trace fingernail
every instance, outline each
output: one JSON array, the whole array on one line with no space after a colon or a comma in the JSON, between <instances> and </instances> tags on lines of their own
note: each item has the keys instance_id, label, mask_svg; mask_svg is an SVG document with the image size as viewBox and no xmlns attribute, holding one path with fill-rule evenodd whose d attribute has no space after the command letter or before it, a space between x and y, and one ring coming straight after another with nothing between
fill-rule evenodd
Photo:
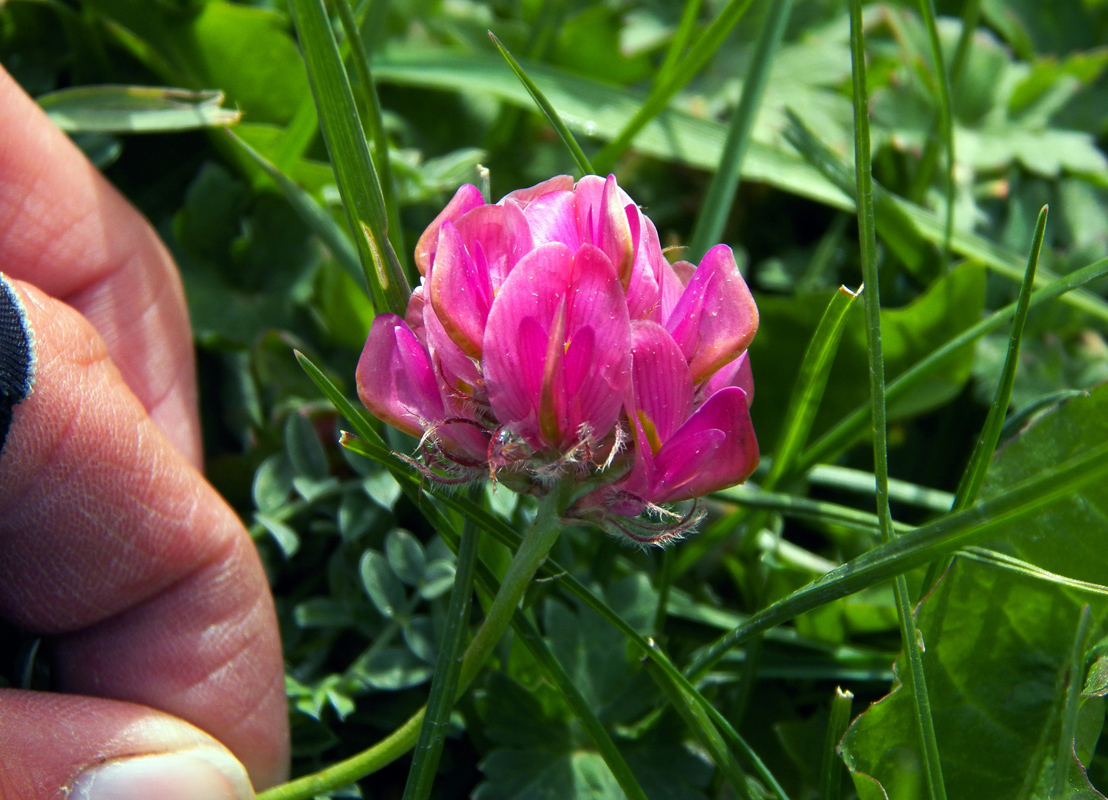
<instances>
[{"instance_id":1,"label":"fingernail","mask_svg":"<svg viewBox=\"0 0 1108 800\"><path fill-rule=\"evenodd\" d=\"M0 274L0 450L1 452L13 418L14 407L31 395L33 381L34 363L33 340L23 307L6 277Z\"/></svg>"},{"instance_id":2,"label":"fingernail","mask_svg":"<svg viewBox=\"0 0 1108 800\"><path fill-rule=\"evenodd\" d=\"M82 773L67 794L70 800L212 800L252 800L254 796L250 782L242 765L227 753L209 748L195 750L106 761Z\"/></svg>"}]
</instances>

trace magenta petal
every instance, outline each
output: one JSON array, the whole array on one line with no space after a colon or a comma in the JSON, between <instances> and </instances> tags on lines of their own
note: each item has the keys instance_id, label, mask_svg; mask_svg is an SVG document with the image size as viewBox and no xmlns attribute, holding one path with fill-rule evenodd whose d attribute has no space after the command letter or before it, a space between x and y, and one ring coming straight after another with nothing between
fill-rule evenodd
<instances>
[{"instance_id":1,"label":"magenta petal","mask_svg":"<svg viewBox=\"0 0 1108 800\"><path fill-rule=\"evenodd\" d=\"M599 249L585 244L574 256L562 243L551 243L538 248L521 260L505 281L490 311L485 333L483 366L489 402L498 420L526 438L538 438L547 445L562 447L571 444L584 424L596 439L606 436L617 420L630 378L630 326L622 290L610 262ZM540 416L552 417L538 424ZM574 392L565 388L572 382ZM549 396L543 404L544 389Z\"/></svg>"},{"instance_id":2,"label":"magenta petal","mask_svg":"<svg viewBox=\"0 0 1108 800\"><path fill-rule=\"evenodd\" d=\"M659 293L658 312L652 319L664 324L670 319L687 286L695 273L695 267L688 262L678 261L671 265L667 262L661 266L658 272Z\"/></svg>"},{"instance_id":3,"label":"magenta petal","mask_svg":"<svg viewBox=\"0 0 1108 800\"><path fill-rule=\"evenodd\" d=\"M420 237L415 247L415 262L421 275L427 275L431 270L439 238L439 230L443 222L456 220L468 211L485 203L483 196L478 188L468 183L459 188L444 210L433 220Z\"/></svg>"},{"instance_id":4,"label":"magenta petal","mask_svg":"<svg viewBox=\"0 0 1108 800\"><path fill-rule=\"evenodd\" d=\"M376 417L402 431L418 436L430 425L443 417L443 407L434 373L427 354L407 325L395 314L381 314L374 319L356 371L356 380L359 396L364 404Z\"/></svg>"},{"instance_id":5,"label":"magenta petal","mask_svg":"<svg viewBox=\"0 0 1108 800\"><path fill-rule=\"evenodd\" d=\"M574 183L573 178L568 175L559 175L546 180L532 187L513 191L500 200L500 205L506 205L511 203L524 210L535 199L543 195L551 193L572 190Z\"/></svg>"},{"instance_id":6,"label":"magenta petal","mask_svg":"<svg viewBox=\"0 0 1108 800\"><path fill-rule=\"evenodd\" d=\"M576 251L582 241L578 229L575 193L571 191L560 191L542 195L532 201L523 212L531 233L533 243L536 247L553 242L560 242L570 248L571 252Z\"/></svg>"},{"instance_id":7,"label":"magenta petal","mask_svg":"<svg viewBox=\"0 0 1108 800\"><path fill-rule=\"evenodd\" d=\"M484 205L469 211L457 220L455 224L463 242L470 253L475 253L477 246L484 254L493 291L498 289L504 278L521 257L532 249L532 241L529 227L522 211L514 204L501 205Z\"/></svg>"},{"instance_id":8,"label":"magenta petal","mask_svg":"<svg viewBox=\"0 0 1108 800\"><path fill-rule=\"evenodd\" d=\"M451 221L445 221L440 228L439 238L430 285L430 297L436 313L444 328L461 350L474 358L480 358L485 323L492 300L492 289L485 259L474 259L465 247L458 229Z\"/></svg>"},{"instance_id":9,"label":"magenta petal","mask_svg":"<svg viewBox=\"0 0 1108 800\"><path fill-rule=\"evenodd\" d=\"M573 259L570 250L564 244L555 242L537 248L520 260L505 280L491 307L486 325L483 346L484 357L482 363L489 402L498 421L526 438L539 437L537 418L550 328L555 311L565 294Z\"/></svg>"},{"instance_id":10,"label":"magenta petal","mask_svg":"<svg viewBox=\"0 0 1108 800\"><path fill-rule=\"evenodd\" d=\"M748 352L744 352L739 358L723 367L709 378L698 391L698 396L706 399L720 390L728 387L735 386L742 389L747 394L748 407L752 405L754 397L754 383L749 360Z\"/></svg>"},{"instance_id":11,"label":"magenta petal","mask_svg":"<svg viewBox=\"0 0 1108 800\"><path fill-rule=\"evenodd\" d=\"M692 409L693 382L683 355L670 335L658 324L648 321L635 321L631 323L632 339L632 380L636 421L643 426L652 451L656 452L678 429L687 420Z\"/></svg>"},{"instance_id":12,"label":"magenta petal","mask_svg":"<svg viewBox=\"0 0 1108 800\"><path fill-rule=\"evenodd\" d=\"M759 457L758 447L748 411L745 392L736 387L721 390L708 399L664 445L656 455L654 482L649 500L660 503L693 498L740 483L755 470Z\"/></svg>"},{"instance_id":13,"label":"magenta petal","mask_svg":"<svg viewBox=\"0 0 1108 800\"><path fill-rule=\"evenodd\" d=\"M666 323L666 327L687 358L695 381L702 381L743 352L752 340L758 325L758 313L752 296L738 269L731 250L725 245L717 245L706 254Z\"/></svg>"},{"instance_id":14,"label":"magenta petal","mask_svg":"<svg viewBox=\"0 0 1108 800\"><path fill-rule=\"evenodd\" d=\"M566 320L566 358L563 362L563 369L572 370L574 386L567 385L567 419L562 429L572 434L586 424L594 438L603 439L616 423L631 379L630 360L630 322L622 286L609 260L599 249L589 245L583 245L574 257L572 274L567 293ZM575 348L580 337L589 337L588 347ZM588 361L581 359L587 348ZM569 358L571 353L576 357L572 364Z\"/></svg>"},{"instance_id":15,"label":"magenta petal","mask_svg":"<svg viewBox=\"0 0 1108 800\"><path fill-rule=\"evenodd\" d=\"M468 410L474 400L484 401L484 387L480 371L474 360L463 352L450 337L432 306L425 304L423 318L426 344L431 363L436 373L447 416L471 416Z\"/></svg>"},{"instance_id":16,"label":"magenta petal","mask_svg":"<svg viewBox=\"0 0 1108 800\"><path fill-rule=\"evenodd\" d=\"M606 254L613 265L625 289L629 286L636 253L635 246L638 233L638 219L634 220L634 229L629 217L633 212L637 218L638 208L632 204L627 204L624 200L613 175L609 175L604 184L598 218L597 239L594 243Z\"/></svg>"}]
</instances>

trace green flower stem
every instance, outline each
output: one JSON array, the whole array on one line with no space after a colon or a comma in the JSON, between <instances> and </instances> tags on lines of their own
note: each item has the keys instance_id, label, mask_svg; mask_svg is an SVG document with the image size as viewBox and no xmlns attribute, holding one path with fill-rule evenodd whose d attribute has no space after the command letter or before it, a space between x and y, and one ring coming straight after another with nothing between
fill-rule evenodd
<instances>
[{"instance_id":1,"label":"green flower stem","mask_svg":"<svg viewBox=\"0 0 1108 800\"><path fill-rule=\"evenodd\" d=\"M572 500L572 482L559 483L540 503L534 523L527 532L507 571L499 591L482 624L465 652L460 669L456 697L466 690L505 631L519 602L561 531L560 518ZM425 706L383 740L354 756L320 771L280 785L258 795L258 800L304 800L349 784L378 770L405 754L415 746L426 712Z\"/></svg>"},{"instance_id":2,"label":"green flower stem","mask_svg":"<svg viewBox=\"0 0 1108 800\"><path fill-rule=\"evenodd\" d=\"M444 632L437 656L427 710L413 754L413 759L404 793L404 800L426 800L430 795L442 750L446 731L456 694L460 668L460 656L464 648L468 625L480 529L472 519L466 519L458 552L457 569L447 615L447 628Z\"/></svg>"}]
</instances>

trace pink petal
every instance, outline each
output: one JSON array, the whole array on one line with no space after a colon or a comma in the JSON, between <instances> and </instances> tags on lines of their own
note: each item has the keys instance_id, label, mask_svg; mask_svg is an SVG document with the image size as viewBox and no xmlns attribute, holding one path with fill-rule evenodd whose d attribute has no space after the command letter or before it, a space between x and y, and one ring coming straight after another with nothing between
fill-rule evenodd
<instances>
[{"instance_id":1,"label":"pink petal","mask_svg":"<svg viewBox=\"0 0 1108 800\"><path fill-rule=\"evenodd\" d=\"M533 200L523 211L531 233L533 243L536 247L553 242L559 242L566 245L574 253L582 242L578 228L577 219L576 199L573 191L560 191L542 195Z\"/></svg>"},{"instance_id":2,"label":"pink petal","mask_svg":"<svg viewBox=\"0 0 1108 800\"><path fill-rule=\"evenodd\" d=\"M485 323L492 300L492 288L485 259L474 259L466 249L459 231L451 221L444 221L440 228L439 238L430 285L430 296L435 312L449 336L463 352L475 358L480 358ZM485 208L478 208L474 212L482 212Z\"/></svg>"},{"instance_id":3,"label":"pink petal","mask_svg":"<svg viewBox=\"0 0 1108 800\"><path fill-rule=\"evenodd\" d=\"M687 420L692 409L693 383L685 358L670 335L659 324L649 321L635 321L631 323L632 339L632 366L633 406L629 411L643 428L652 452L656 452L678 429Z\"/></svg>"},{"instance_id":4,"label":"pink petal","mask_svg":"<svg viewBox=\"0 0 1108 800\"><path fill-rule=\"evenodd\" d=\"M625 208L635 241L635 256L627 292L629 310L632 319L664 321L656 315L660 300L660 281L662 277L662 269L668 266L661 249L656 227L636 206L629 206Z\"/></svg>"},{"instance_id":5,"label":"pink petal","mask_svg":"<svg viewBox=\"0 0 1108 800\"><path fill-rule=\"evenodd\" d=\"M425 304L423 317L427 348L431 363L435 371L448 416L473 416L466 409L473 405L473 401L484 402L484 384L479 368L472 358L462 351L450 337L432 306Z\"/></svg>"},{"instance_id":6,"label":"pink petal","mask_svg":"<svg viewBox=\"0 0 1108 800\"><path fill-rule=\"evenodd\" d=\"M532 249L531 233L523 212L514 204L500 205L484 205L471 210L457 220L456 227L469 253L475 253L478 246L487 260L487 269L493 291L497 290L509 271L513 268L520 258Z\"/></svg>"},{"instance_id":7,"label":"pink petal","mask_svg":"<svg viewBox=\"0 0 1108 800\"><path fill-rule=\"evenodd\" d=\"M468 211L485 203L483 195L474 185L466 184L459 188L447 206L435 218L419 238L415 250L415 261L420 274L426 276L431 269L439 237L439 229L446 220L454 221Z\"/></svg>"},{"instance_id":8,"label":"pink petal","mask_svg":"<svg viewBox=\"0 0 1108 800\"><path fill-rule=\"evenodd\" d=\"M574 256L563 243L549 243L527 254L505 280L490 312L485 334L483 367L490 404L498 420L534 443L558 447L571 445L584 423L595 439L604 437L616 423L630 378L630 326L622 290L610 262L599 249L585 244Z\"/></svg>"},{"instance_id":9,"label":"pink petal","mask_svg":"<svg viewBox=\"0 0 1108 800\"><path fill-rule=\"evenodd\" d=\"M738 359L726 365L714 374L698 390L698 396L706 399L720 390L732 386L736 386L742 389L747 395L748 406L752 406L754 395L754 383L747 350Z\"/></svg>"},{"instance_id":10,"label":"pink petal","mask_svg":"<svg viewBox=\"0 0 1108 800\"><path fill-rule=\"evenodd\" d=\"M711 396L663 446L654 459L655 475L649 500L658 503L689 499L740 483L755 470L759 457L758 446L749 415L745 393L736 386L722 390Z\"/></svg>"},{"instance_id":11,"label":"pink petal","mask_svg":"<svg viewBox=\"0 0 1108 800\"><path fill-rule=\"evenodd\" d=\"M659 303L657 317L652 317L663 324L670 319L676 306L695 273L695 267L688 262L678 261L671 265L667 262L659 267Z\"/></svg>"},{"instance_id":12,"label":"pink petal","mask_svg":"<svg viewBox=\"0 0 1108 800\"><path fill-rule=\"evenodd\" d=\"M443 418L443 407L434 373L427 354L407 325L395 314L381 314L374 319L356 371L356 380L359 396L364 404L376 417L402 431L419 437L429 425Z\"/></svg>"},{"instance_id":13,"label":"pink petal","mask_svg":"<svg viewBox=\"0 0 1108 800\"><path fill-rule=\"evenodd\" d=\"M731 250L725 245L717 245L706 254L666 323L666 327L687 358L695 381L702 381L743 352L752 340L758 325L758 312L752 296L738 269Z\"/></svg>"},{"instance_id":14,"label":"pink petal","mask_svg":"<svg viewBox=\"0 0 1108 800\"><path fill-rule=\"evenodd\" d=\"M636 247L639 234L638 209L633 203L625 203L613 175L609 175L604 185L598 223L598 237L595 242L611 261L625 289L629 286L636 254Z\"/></svg>"},{"instance_id":15,"label":"pink petal","mask_svg":"<svg viewBox=\"0 0 1108 800\"><path fill-rule=\"evenodd\" d=\"M505 205L509 203L514 204L524 210L536 198L548 193L572 190L574 184L572 176L566 175L559 175L546 180L532 187L513 191L500 200L500 204Z\"/></svg>"},{"instance_id":16,"label":"pink petal","mask_svg":"<svg viewBox=\"0 0 1108 800\"><path fill-rule=\"evenodd\" d=\"M573 259L570 249L562 243L553 242L539 247L521 259L505 280L489 312L483 345L484 358L482 362L489 402L498 421L531 441L533 446L539 443L538 418L542 381L551 323L557 308L565 294Z\"/></svg>"},{"instance_id":17,"label":"pink petal","mask_svg":"<svg viewBox=\"0 0 1108 800\"><path fill-rule=\"evenodd\" d=\"M606 436L618 419L631 377L630 322L622 286L608 258L597 248L584 244L573 258L573 271L567 291L565 356L564 367L573 377L567 380L568 419L563 430L574 435L582 424L587 424L596 440Z\"/></svg>"}]
</instances>

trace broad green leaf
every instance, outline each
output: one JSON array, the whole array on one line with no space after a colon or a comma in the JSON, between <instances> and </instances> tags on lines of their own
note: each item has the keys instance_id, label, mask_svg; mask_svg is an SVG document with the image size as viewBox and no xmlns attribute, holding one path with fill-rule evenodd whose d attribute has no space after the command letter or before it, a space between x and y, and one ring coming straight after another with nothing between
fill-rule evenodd
<instances>
[{"instance_id":1,"label":"broad green leaf","mask_svg":"<svg viewBox=\"0 0 1108 800\"><path fill-rule=\"evenodd\" d=\"M760 441L776 442L793 385L813 332L830 298L828 292L791 297L758 296L760 329L750 348L751 362L757 380L755 400L751 412ZM984 271L977 265L967 264L959 267L906 307L881 310L886 375L890 380L979 319L984 306L985 292ZM813 439L868 398L866 342L863 309L856 303L848 315L837 355L830 372L830 383L812 427ZM935 407L955 397L971 374L973 349L967 348L952 356L943 368L935 370L927 384L889 407L889 418L905 418Z\"/></svg>"},{"instance_id":2,"label":"broad green leaf","mask_svg":"<svg viewBox=\"0 0 1108 800\"><path fill-rule=\"evenodd\" d=\"M287 501L292 490L292 482L294 472L287 457L279 453L271 456L264 461L255 473L252 489L252 494L256 507L263 512L273 512Z\"/></svg>"},{"instance_id":3,"label":"broad green leaf","mask_svg":"<svg viewBox=\"0 0 1108 800\"><path fill-rule=\"evenodd\" d=\"M1094 639L1103 635L1108 614L1108 556L1104 547L1108 502L1105 485L1093 483L1030 518L990 543L991 549L1027 561L1035 568L1018 568L1000 558L984 559L961 555L919 609L919 627L926 647L924 658L944 773L951 797L1046 797L1058 767L1056 753L1067 680L1085 681L1085 674L1066 678L1081 605L1091 603ZM986 498L998 495L1024 477L1046 473L1061 460L1086 451L1108 438L1108 388L1086 398L1073 400L1040 419L997 455L982 494ZM919 788L918 755L911 731L909 694L899 688L857 720L843 745L849 767L869 777L855 779L860 795L871 779L882 783L892 798ZM1078 725L1077 753L1088 752L1100 731L1099 725ZM1071 772L1067 798L1099 797Z\"/></svg>"},{"instance_id":4,"label":"broad green leaf","mask_svg":"<svg viewBox=\"0 0 1108 800\"><path fill-rule=\"evenodd\" d=\"M300 549L300 539L295 530L285 523L278 519L256 511L254 515L254 520L265 528L275 540L286 558L290 558Z\"/></svg>"},{"instance_id":5,"label":"broad green leaf","mask_svg":"<svg viewBox=\"0 0 1108 800\"><path fill-rule=\"evenodd\" d=\"M39 96L36 100L56 125L66 132L131 133L170 132L212 127L224 127L236 124L242 117L241 110L222 108L224 96L220 90L198 91L160 87L134 86L79 86Z\"/></svg>"},{"instance_id":6,"label":"broad green leaf","mask_svg":"<svg viewBox=\"0 0 1108 800\"><path fill-rule=\"evenodd\" d=\"M291 119L303 99L308 96L308 82L295 44L289 33L287 17L270 10L215 0L204 3L198 14L174 10L169 3L151 3L144 0L88 0L84 4L117 23L146 47L135 55L147 56L148 65L166 82L194 89L218 89L226 94L228 104L239 108L254 122L286 123Z\"/></svg>"}]
</instances>

